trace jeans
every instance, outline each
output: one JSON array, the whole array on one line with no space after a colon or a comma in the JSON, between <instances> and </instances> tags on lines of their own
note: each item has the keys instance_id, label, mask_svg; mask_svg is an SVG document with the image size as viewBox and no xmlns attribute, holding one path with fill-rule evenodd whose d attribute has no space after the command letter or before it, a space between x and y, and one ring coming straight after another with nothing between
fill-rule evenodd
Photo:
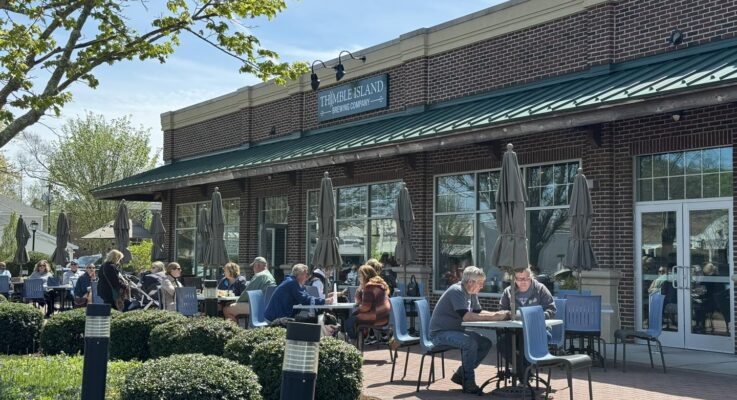
<instances>
[{"instance_id":1,"label":"jeans","mask_svg":"<svg viewBox=\"0 0 737 400\"><path fill-rule=\"evenodd\" d=\"M464 375L464 380L467 381L475 382L475 369L487 355L492 346L491 340L475 332L471 332L447 330L448 331L439 331L432 334L431 339L434 345L439 346L447 346L460 349L462 352L462 364Z\"/></svg>"}]
</instances>

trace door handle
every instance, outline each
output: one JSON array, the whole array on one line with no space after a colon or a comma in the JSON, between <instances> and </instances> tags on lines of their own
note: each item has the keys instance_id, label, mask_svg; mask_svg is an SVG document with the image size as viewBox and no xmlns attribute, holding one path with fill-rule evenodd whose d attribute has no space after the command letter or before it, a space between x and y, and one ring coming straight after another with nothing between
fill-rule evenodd
<instances>
[{"instance_id":1,"label":"door handle","mask_svg":"<svg viewBox=\"0 0 737 400\"><path fill-rule=\"evenodd\" d=\"M684 267L680 266L673 266L671 270L673 277L671 281L671 283L674 289L680 289L680 288L677 282L678 282L678 274L677 270Z\"/></svg>"}]
</instances>

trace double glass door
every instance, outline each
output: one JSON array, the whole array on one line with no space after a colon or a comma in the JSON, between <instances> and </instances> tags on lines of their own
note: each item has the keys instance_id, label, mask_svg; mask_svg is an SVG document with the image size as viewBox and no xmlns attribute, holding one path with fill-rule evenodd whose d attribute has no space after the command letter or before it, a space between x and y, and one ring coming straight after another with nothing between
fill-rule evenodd
<instances>
[{"instance_id":1,"label":"double glass door","mask_svg":"<svg viewBox=\"0 0 737 400\"><path fill-rule=\"evenodd\" d=\"M286 263L287 245L287 224L262 224L261 237L260 256L266 257L269 264L275 268Z\"/></svg>"},{"instance_id":2,"label":"double glass door","mask_svg":"<svg viewBox=\"0 0 737 400\"><path fill-rule=\"evenodd\" d=\"M733 353L734 345L734 325L732 320L734 299L732 280L732 201L702 201L695 202L680 202L638 206L636 210L636 244L639 255L636 260L637 325L641 330L648 327L649 296L653 293L661 293L665 296L662 343L666 346Z\"/></svg>"}]
</instances>

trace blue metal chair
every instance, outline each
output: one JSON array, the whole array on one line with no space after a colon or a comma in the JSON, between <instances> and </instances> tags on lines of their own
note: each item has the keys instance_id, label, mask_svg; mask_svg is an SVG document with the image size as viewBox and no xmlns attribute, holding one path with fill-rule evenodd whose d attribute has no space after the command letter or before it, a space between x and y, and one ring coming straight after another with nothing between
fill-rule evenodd
<instances>
[{"instance_id":1,"label":"blue metal chair","mask_svg":"<svg viewBox=\"0 0 737 400\"><path fill-rule=\"evenodd\" d=\"M44 279L29 279L24 282L23 291L23 297L24 301L33 301L34 303L43 302L45 305L45 300Z\"/></svg>"},{"instance_id":2,"label":"blue metal chair","mask_svg":"<svg viewBox=\"0 0 737 400\"><path fill-rule=\"evenodd\" d=\"M270 300L274 293L277 287L278 286L270 286L272 287L267 287L263 294L264 294L264 309L265 311L265 307L269 304Z\"/></svg>"},{"instance_id":3,"label":"blue metal chair","mask_svg":"<svg viewBox=\"0 0 737 400\"><path fill-rule=\"evenodd\" d=\"M535 368L536 376L539 368L548 368L548 381L546 382L546 398L550 391L550 380L551 370L553 366L563 366L566 370L568 385L571 400L573 399L572 370L577 369L586 368L588 373L589 393L589 398L593 399L591 375L591 368L592 362L590 357L586 355L580 355L554 356L549 353L548 348L546 328L544 311L541 306L531 306L520 308L523 323L524 353L525 357L530 364L525 371L523 381L526 386L529 381L529 375L533 367ZM538 386L541 380L537 379Z\"/></svg>"},{"instance_id":4,"label":"blue metal chair","mask_svg":"<svg viewBox=\"0 0 737 400\"><path fill-rule=\"evenodd\" d=\"M429 328L431 315L429 305L427 299L415 300L420 322L420 336L419 341L422 351L422 355L416 391L419 391L421 380L421 376L424 364L424 360L425 356L430 355L431 359L430 371L428 377L427 389L430 385L434 381L435 377L434 366L434 360L435 354L441 354L442 377L445 378L444 357L444 352L455 348L447 346L436 346L429 337Z\"/></svg>"},{"instance_id":5,"label":"blue metal chair","mask_svg":"<svg viewBox=\"0 0 737 400\"><path fill-rule=\"evenodd\" d=\"M661 356L661 361L664 373L666 373L666 366L661 344L658 337L662 334L663 311L665 296L659 293L655 293L650 296L649 302L648 323L648 330L640 331L619 329L614 332L614 363L616 368L617 356L617 340L619 339L622 343L623 348L622 371L625 372L626 364L626 340L629 338L635 338L645 340L648 346L651 368L654 368L651 345L651 341L656 342Z\"/></svg>"},{"instance_id":6,"label":"blue metal chair","mask_svg":"<svg viewBox=\"0 0 737 400\"><path fill-rule=\"evenodd\" d=\"M1 275L0 278L0 294L4 295L6 298L11 296L10 295L10 279L9 277L5 275Z\"/></svg>"},{"instance_id":7,"label":"blue metal chair","mask_svg":"<svg viewBox=\"0 0 737 400\"><path fill-rule=\"evenodd\" d=\"M592 291L588 290L583 290L580 292L577 290L564 289L560 289L555 292L555 297L560 298L566 298L566 296L571 295L583 295L590 296Z\"/></svg>"},{"instance_id":8,"label":"blue metal chair","mask_svg":"<svg viewBox=\"0 0 737 400\"><path fill-rule=\"evenodd\" d=\"M265 309L267 304L265 299L266 297L264 293L260 290L252 290L247 292L248 294L250 307L249 322L249 328L264 327L269 325L264 316Z\"/></svg>"},{"instance_id":9,"label":"blue metal chair","mask_svg":"<svg viewBox=\"0 0 737 400\"><path fill-rule=\"evenodd\" d=\"M419 338L410 335L408 331L408 327L403 297L394 297L389 299L391 304L390 324L393 328L393 338L394 342L400 345L394 349L391 378L390 381L393 382L395 368L398 356L398 351L399 347L406 347L406 357L404 371L402 378L403 380L406 376L409 356L411 346L419 344Z\"/></svg>"},{"instance_id":10,"label":"blue metal chair","mask_svg":"<svg viewBox=\"0 0 737 400\"><path fill-rule=\"evenodd\" d=\"M555 298L556 313L556 317L564 321L562 325L556 325L551 328L551 336L548 342L549 346L555 349L556 354L560 354L564 350L565 344L565 321L564 319L566 312L566 299Z\"/></svg>"},{"instance_id":11,"label":"blue metal chair","mask_svg":"<svg viewBox=\"0 0 737 400\"><path fill-rule=\"evenodd\" d=\"M49 277L47 280L47 286L60 286L61 284L60 280L58 278L54 277Z\"/></svg>"},{"instance_id":12,"label":"blue metal chair","mask_svg":"<svg viewBox=\"0 0 737 400\"><path fill-rule=\"evenodd\" d=\"M605 360L606 356L606 343L601 336L601 296L571 295L566 296L566 310L564 319L566 334L570 341L569 353L573 352L573 338L579 338L580 344L578 350L584 351L592 357L600 360L602 367L606 370ZM593 345L593 340L597 341L598 350L594 350ZM586 349L583 348L584 338L588 341ZM601 354L602 344L604 341L604 355Z\"/></svg>"},{"instance_id":13,"label":"blue metal chair","mask_svg":"<svg viewBox=\"0 0 737 400\"><path fill-rule=\"evenodd\" d=\"M194 316L198 314L198 303L196 293L196 288L192 287L177 287L175 290L175 300L176 310L183 315L189 317Z\"/></svg>"},{"instance_id":14,"label":"blue metal chair","mask_svg":"<svg viewBox=\"0 0 737 400\"><path fill-rule=\"evenodd\" d=\"M305 289L308 295L315 297L320 297L320 293L318 288L314 286L305 286Z\"/></svg>"}]
</instances>

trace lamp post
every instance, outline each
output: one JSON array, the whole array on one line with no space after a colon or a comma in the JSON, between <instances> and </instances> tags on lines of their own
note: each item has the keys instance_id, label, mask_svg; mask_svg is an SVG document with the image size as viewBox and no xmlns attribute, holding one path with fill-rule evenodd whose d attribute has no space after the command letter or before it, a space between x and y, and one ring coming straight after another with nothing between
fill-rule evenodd
<instances>
[{"instance_id":1,"label":"lamp post","mask_svg":"<svg viewBox=\"0 0 737 400\"><path fill-rule=\"evenodd\" d=\"M111 306L107 304L88 304L86 311L84 357L81 400L90 400L105 399L107 365L109 353L110 323Z\"/></svg>"},{"instance_id":2,"label":"lamp post","mask_svg":"<svg viewBox=\"0 0 737 400\"><path fill-rule=\"evenodd\" d=\"M35 251L35 235L39 225L37 221L33 220L32 220L30 224L30 226L32 233L32 251L36 252Z\"/></svg>"},{"instance_id":3,"label":"lamp post","mask_svg":"<svg viewBox=\"0 0 737 400\"><path fill-rule=\"evenodd\" d=\"M321 326L317 324L309 324L292 322L287 325L286 342L282 369L281 400L314 400L319 356L319 345L321 330Z\"/></svg>"}]
</instances>

